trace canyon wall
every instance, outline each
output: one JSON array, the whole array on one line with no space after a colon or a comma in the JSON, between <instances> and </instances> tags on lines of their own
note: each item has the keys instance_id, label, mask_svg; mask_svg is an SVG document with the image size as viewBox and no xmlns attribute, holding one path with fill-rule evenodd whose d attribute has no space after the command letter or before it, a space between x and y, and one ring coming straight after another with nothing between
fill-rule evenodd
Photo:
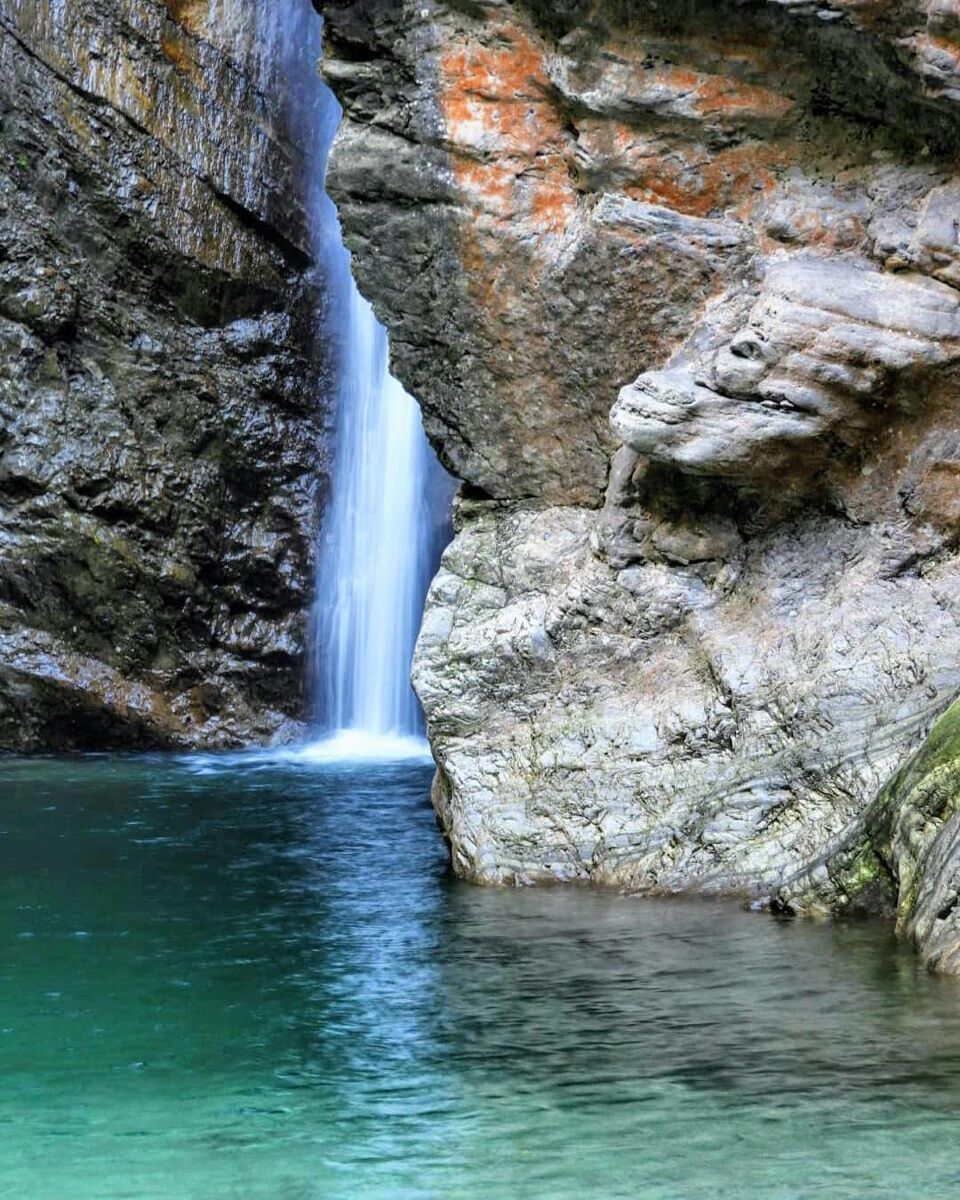
<instances>
[{"instance_id":1,"label":"canyon wall","mask_svg":"<svg viewBox=\"0 0 960 1200\"><path fill-rule=\"evenodd\" d=\"M318 381L325 368L316 330L304 181L321 167L307 160L315 149L287 119L297 103L264 74L270 56L252 6L221 0L0 1L0 749L238 744L268 738L301 713L306 615L312 592L312 533L326 469L319 447ZM317 19L305 3L305 30Z\"/></svg>"},{"instance_id":2,"label":"canyon wall","mask_svg":"<svg viewBox=\"0 0 960 1200\"><path fill-rule=\"evenodd\" d=\"M325 0L326 76L346 110L328 174L361 287L391 331L394 370L422 403L430 436L462 483L454 539L429 596L414 672L438 765L434 801L459 874L481 882L591 881L635 890L721 892L764 899L856 835L875 796L960 688L960 426L960 16L952 2L706 0L663 6L644 0L352 0Z\"/></svg>"}]
</instances>

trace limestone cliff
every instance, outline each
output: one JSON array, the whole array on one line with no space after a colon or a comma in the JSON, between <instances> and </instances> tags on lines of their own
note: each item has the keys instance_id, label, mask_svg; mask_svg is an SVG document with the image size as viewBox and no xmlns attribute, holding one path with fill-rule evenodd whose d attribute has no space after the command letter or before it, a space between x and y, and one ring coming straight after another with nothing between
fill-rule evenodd
<instances>
[{"instance_id":1,"label":"limestone cliff","mask_svg":"<svg viewBox=\"0 0 960 1200\"><path fill-rule=\"evenodd\" d=\"M100 747L114 745L217 745L263 739L301 710L305 613L311 599L311 533L324 466L318 463L317 378L323 367L316 341L304 199L311 147L284 123L283 92L265 73L265 48L250 7L216 0L0 1L0 748Z\"/></svg>"},{"instance_id":2,"label":"limestone cliff","mask_svg":"<svg viewBox=\"0 0 960 1200\"><path fill-rule=\"evenodd\" d=\"M588 880L643 890L726 891L762 897L816 860L858 823L877 792L960 687L960 426L960 15L953 3L737 0L662 6L645 0L325 0L327 77L346 109L329 177L361 286L391 330L395 370L423 404L431 436L464 484L453 542L430 594L414 672L439 766L434 798L460 874L482 881Z\"/></svg>"},{"instance_id":3,"label":"limestone cliff","mask_svg":"<svg viewBox=\"0 0 960 1200\"><path fill-rule=\"evenodd\" d=\"M830 911L844 913L889 909L896 917L899 929L913 940L927 965L936 970L960 975L960 702L955 702L940 719L920 748L885 786L857 824L826 851L823 857L783 884L773 902L780 911Z\"/></svg>"}]
</instances>

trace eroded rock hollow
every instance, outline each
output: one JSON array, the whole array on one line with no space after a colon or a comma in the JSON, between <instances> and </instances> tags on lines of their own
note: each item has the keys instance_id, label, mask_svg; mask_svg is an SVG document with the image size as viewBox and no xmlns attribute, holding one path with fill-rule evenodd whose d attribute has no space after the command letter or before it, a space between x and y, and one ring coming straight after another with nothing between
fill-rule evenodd
<instances>
[{"instance_id":1,"label":"eroded rock hollow","mask_svg":"<svg viewBox=\"0 0 960 1200\"><path fill-rule=\"evenodd\" d=\"M960 687L957 534L960 527L960 19L953 3L814 3L488 0L332 0L318 5L326 18L326 76L346 111L328 176L361 287L391 331L394 369L422 403L431 437L463 484L455 538L431 591L413 672L439 765L434 798L459 873L484 883L584 880L642 890L769 894L841 843Z\"/></svg>"}]
</instances>

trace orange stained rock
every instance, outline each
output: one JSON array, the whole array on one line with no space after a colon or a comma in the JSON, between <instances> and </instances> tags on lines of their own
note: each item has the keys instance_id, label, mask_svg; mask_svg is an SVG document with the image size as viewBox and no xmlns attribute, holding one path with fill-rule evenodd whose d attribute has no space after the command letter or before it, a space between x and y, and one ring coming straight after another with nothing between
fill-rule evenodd
<instances>
[{"instance_id":1,"label":"orange stained rock","mask_svg":"<svg viewBox=\"0 0 960 1200\"><path fill-rule=\"evenodd\" d=\"M441 61L441 73L449 89L454 92L472 93L492 99L507 99L533 95L536 88L545 88L547 81L543 60L543 52L526 33L515 27L504 26L492 31L492 37L500 39L501 44L491 46L477 42L462 48L455 47L448 51Z\"/></svg>"},{"instance_id":2,"label":"orange stained rock","mask_svg":"<svg viewBox=\"0 0 960 1200\"><path fill-rule=\"evenodd\" d=\"M935 36L923 34L916 37L914 44L916 53L920 59L922 65L928 68L928 79L930 67L935 69L941 65L948 65L948 69L952 72L960 73L960 46L956 42L942 36Z\"/></svg>"},{"instance_id":3,"label":"orange stained rock","mask_svg":"<svg viewBox=\"0 0 960 1200\"><path fill-rule=\"evenodd\" d=\"M531 364L548 362L552 349L539 331L527 324L518 330L515 317L536 293L541 267L527 246L517 245L513 254L504 256L502 225L466 226L461 246L463 277L478 326L478 333L490 350L486 358L501 386L491 389L487 420L502 431L501 437L522 446L522 456L528 460L541 462L562 452L562 440L555 427L555 414L561 402L557 392L557 383L547 370L531 370ZM530 394L531 402L524 405L516 404L518 390Z\"/></svg>"},{"instance_id":4,"label":"orange stained rock","mask_svg":"<svg viewBox=\"0 0 960 1200\"><path fill-rule=\"evenodd\" d=\"M532 191L529 207L529 216L536 232L558 234L565 231L576 211L576 194L572 187L554 178L549 177L535 185Z\"/></svg>"},{"instance_id":5,"label":"orange stained rock","mask_svg":"<svg viewBox=\"0 0 960 1200\"><path fill-rule=\"evenodd\" d=\"M571 186L566 154L568 142L560 117L548 98L543 48L529 34L511 25L494 31L495 45L474 43L452 49L442 57L438 75L440 109L448 142L452 144L452 169L464 203L475 211L501 219L520 220L527 235L563 232L575 208L576 198Z\"/></svg>"},{"instance_id":6,"label":"orange stained rock","mask_svg":"<svg viewBox=\"0 0 960 1200\"><path fill-rule=\"evenodd\" d=\"M177 71L190 76L199 82L197 67L196 63L192 55L185 46L183 41L179 36L165 32L161 38L161 50L164 55Z\"/></svg>"},{"instance_id":7,"label":"orange stained rock","mask_svg":"<svg viewBox=\"0 0 960 1200\"><path fill-rule=\"evenodd\" d=\"M458 158L454 158L454 173L459 189L462 203L473 211L475 217L486 215L500 222L514 222L524 236L562 233L576 211L577 195L570 182L565 160L556 158L540 162L528 169L523 163L509 166ZM508 237L512 231L508 228L505 232Z\"/></svg>"},{"instance_id":8,"label":"orange stained rock","mask_svg":"<svg viewBox=\"0 0 960 1200\"><path fill-rule=\"evenodd\" d=\"M515 169L492 162L481 162L457 155L454 167L455 176L464 198L476 208L503 217L510 216L514 210L513 200L517 174Z\"/></svg>"},{"instance_id":9,"label":"orange stained rock","mask_svg":"<svg viewBox=\"0 0 960 1200\"><path fill-rule=\"evenodd\" d=\"M916 40L917 47L928 48L936 52L941 52L950 56L956 56L960 50L957 41L946 37L942 35L922 34ZM958 12L958 20L960 20L960 12Z\"/></svg>"},{"instance_id":10,"label":"orange stained rock","mask_svg":"<svg viewBox=\"0 0 960 1200\"><path fill-rule=\"evenodd\" d=\"M494 270L492 263L491 253L496 253L497 248L496 243L488 248L484 244L484 236L473 227L468 227L464 232L460 255L464 273L463 277L472 299L476 303L481 314L493 314L498 307L498 303L493 278Z\"/></svg>"},{"instance_id":11,"label":"orange stained rock","mask_svg":"<svg viewBox=\"0 0 960 1200\"><path fill-rule=\"evenodd\" d=\"M466 47L453 49L441 57L439 69L439 104L448 140L460 148L494 150L533 155L562 139L562 125L546 97L547 79L543 62L543 50L523 31L508 27L499 31L499 41L495 47L474 43Z\"/></svg>"},{"instance_id":12,"label":"orange stained rock","mask_svg":"<svg viewBox=\"0 0 960 1200\"><path fill-rule=\"evenodd\" d=\"M656 70L651 74L658 84L678 95L682 95L695 91L702 78L699 74L689 69L668 66Z\"/></svg>"},{"instance_id":13,"label":"orange stained rock","mask_svg":"<svg viewBox=\"0 0 960 1200\"><path fill-rule=\"evenodd\" d=\"M634 199L671 208L687 215L700 216L742 205L752 207L759 197L769 192L776 184L775 169L789 161L789 154L784 147L765 143L749 143L707 155L700 149L685 153L674 151L669 158L648 157L635 164L637 175L623 190Z\"/></svg>"},{"instance_id":14,"label":"orange stained rock","mask_svg":"<svg viewBox=\"0 0 960 1200\"><path fill-rule=\"evenodd\" d=\"M708 76L696 87L694 105L696 111L705 116L723 115L750 116L767 119L780 119L790 111L793 106L791 99L771 90L743 83L731 78L722 76Z\"/></svg>"},{"instance_id":15,"label":"orange stained rock","mask_svg":"<svg viewBox=\"0 0 960 1200\"><path fill-rule=\"evenodd\" d=\"M882 26L884 22L902 6L902 0L829 0L828 8L846 11L852 14L860 26L867 30L875 29Z\"/></svg>"},{"instance_id":16,"label":"orange stained rock","mask_svg":"<svg viewBox=\"0 0 960 1200\"><path fill-rule=\"evenodd\" d=\"M929 465L923 473L910 499L910 506L912 511L939 526L954 529L960 528L960 463L952 460L940 460Z\"/></svg>"},{"instance_id":17,"label":"orange stained rock","mask_svg":"<svg viewBox=\"0 0 960 1200\"><path fill-rule=\"evenodd\" d=\"M165 5L172 19L191 32L199 32L207 9L208 0L164 0Z\"/></svg>"}]
</instances>

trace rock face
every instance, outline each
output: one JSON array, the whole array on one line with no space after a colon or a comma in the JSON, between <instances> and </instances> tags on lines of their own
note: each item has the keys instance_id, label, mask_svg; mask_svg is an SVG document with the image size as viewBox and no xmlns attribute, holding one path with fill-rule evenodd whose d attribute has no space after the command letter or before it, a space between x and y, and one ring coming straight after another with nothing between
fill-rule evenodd
<instances>
[{"instance_id":1,"label":"rock face","mask_svg":"<svg viewBox=\"0 0 960 1200\"><path fill-rule=\"evenodd\" d=\"M666 7L642 0L416 0L327 0L326 73L346 109L329 174L361 285L392 332L395 370L424 405L430 434L463 482L457 533L430 596L414 672L439 766L434 799L459 873L484 883L584 879L642 890L770 893L835 847L960 688L960 425L960 25L954 4L720 2Z\"/></svg>"},{"instance_id":2,"label":"rock face","mask_svg":"<svg viewBox=\"0 0 960 1200\"><path fill-rule=\"evenodd\" d=\"M301 711L305 617L311 594L311 535L324 464L318 469L317 377L323 369L315 328L304 198L307 164L262 76L265 49L242 19L243 5L213 2L0 0L0 749L158 745L219 745L266 738Z\"/></svg>"},{"instance_id":3,"label":"rock face","mask_svg":"<svg viewBox=\"0 0 960 1200\"><path fill-rule=\"evenodd\" d=\"M441 764L436 799L460 872L477 880L505 882L579 879L648 890L703 890L757 894L801 867L856 817L957 684L956 662L936 651L956 637L957 583L950 563L930 560L920 571L904 563L915 552L888 535L831 518L789 522L741 540L731 518L655 525L644 560L615 572L590 546L597 516L578 508L552 508L469 518L431 591L415 674Z\"/></svg>"},{"instance_id":4,"label":"rock face","mask_svg":"<svg viewBox=\"0 0 960 1200\"><path fill-rule=\"evenodd\" d=\"M887 784L864 815L831 846L821 860L809 866L782 886L774 902L785 911L831 910L841 912L871 911L887 906L895 913L899 929L913 940L926 964L935 970L960 974L960 701L939 720L919 750Z\"/></svg>"}]
</instances>

